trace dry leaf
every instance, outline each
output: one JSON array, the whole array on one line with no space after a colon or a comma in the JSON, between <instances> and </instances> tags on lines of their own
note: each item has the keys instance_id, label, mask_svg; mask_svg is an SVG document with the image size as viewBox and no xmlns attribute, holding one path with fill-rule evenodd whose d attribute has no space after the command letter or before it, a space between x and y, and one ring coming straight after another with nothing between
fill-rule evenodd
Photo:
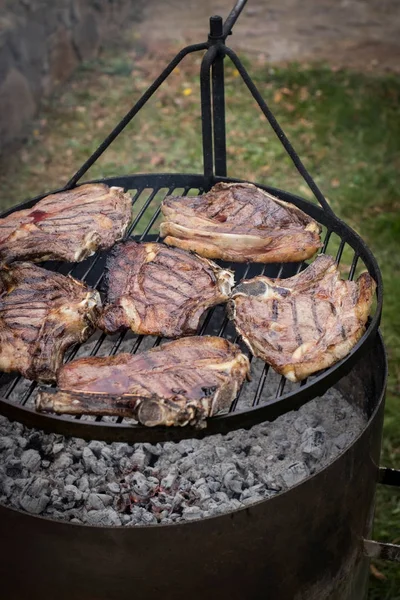
<instances>
[{"instance_id":1,"label":"dry leaf","mask_svg":"<svg viewBox=\"0 0 400 600\"><path fill-rule=\"evenodd\" d=\"M295 109L296 108L294 104L289 103L285 103L284 105L285 109L289 112L293 112Z\"/></svg>"},{"instance_id":2,"label":"dry leaf","mask_svg":"<svg viewBox=\"0 0 400 600\"><path fill-rule=\"evenodd\" d=\"M282 99L282 93L279 89L278 91L276 91L273 98L275 103L280 103Z\"/></svg>"},{"instance_id":3,"label":"dry leaf","mask_svg":"<svg viewBox=\"0 0 400 600\"><path fill-rule=\"evenodd\" d=\"M372 575L372 576L381 581L385 581L386 580L386 576L380 571L377 568L372 562L370 565L370 571Z\"/></svg>"},{"instance_id":4,"label":"dry leaf","mask_svg":"<svg viewBox=\"0 0 400 600\"><path fill-rule=\"evenodd\" d=\"M340 182L339 179L335 178L334 177L331 181L331 187L333 188L337 188L340 186Z\"/></svg>"},{"instance_id":5,"label":"dry leaf","mask_svg":"<svg viewBox=\"0 0 400 600\"><path fill-rule=\"evenodd\" d=\"M150 160L150 164L153 166L158 166L165 163L165 158L163 155L159 154L154 154Z\"/></svg>"},{"instance_id":6,"label":"dry leaf","mask_svg":"<svg viewBox=\"0 0 400 600\"><path fill-rule=\"evenodd\" d=\"M280 89L282 90L279 90L283 93L282 94L289 96L293 95L293 91L286 87L283 88Z\"/></svg>"},{"instance_id":7,"label":"dry leaf","mask_svg":"<svg viewBox=\"0 0 400 600\"><path fill-rule=\"evenodd\" d=\"M305 101L309 98L309 92L307 88L305 87L301 87L300 90L299 95L300 101L304 102Z\"/></svg>"}]
</instances>

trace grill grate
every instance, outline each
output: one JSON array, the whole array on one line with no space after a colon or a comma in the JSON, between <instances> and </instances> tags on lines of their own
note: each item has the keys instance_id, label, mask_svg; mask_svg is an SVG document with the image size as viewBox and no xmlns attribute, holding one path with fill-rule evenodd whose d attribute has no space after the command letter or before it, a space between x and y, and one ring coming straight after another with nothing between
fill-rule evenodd
<instances>
[{"instance_id":1,"label":"grill grate","mask_svg":"<svg viewBox=\"0 0 400 600\"><path fill-rule=\"evenodd\" d=\"M323 392L349 368L357 347L349 357L322 373L298 384L293 383L278 375L262 360L252 357L227 316L225 306L220 305L210 309L205 315L198 335L218 335L238 344L251 361L252 381L244 383L239 395L232 403L228 414L211 418L206 430L196 431L192 428L145 428L129 418L81 416L75 417L39 414L33 409L38 385L19 376L1 374L0 379L0 411L29 425L80 437L113 440L147 441L200 436L250 425L276 416L300 405ZM133 197L133 217L126 236L139 241L159 241L160 203L168 194L197 195L203 192L203 176L198 175L140 175L106 180L109 185L122 185ZM334 255L339 264L345 255L349 279L353 278L366 267L366 257L373 264L373 257L364 246L358 247L358 237L346 226L313 204L276 190L269 190L283 199L292 201L323 224L323 245L321 252ZM164 340L160 337L137 335L130 330L110 336L97 330L86 343L74 346L66 355L66 361L85 356L109 356L124 352L137 353L159 345ZM80 279L101 292L107 252L102 252L78 264L70 264L58 262L46 263L45 267ZM242 279L264 274L271 277L290 277L306 267L307 263L268 264L232 264L216 260L222 266L230 268L234 271L236 284ZM371 332L371 325L364 337L363 343ZM377 274L369 266L373 277L377 278Z\"/></svg>"}]
</instances>

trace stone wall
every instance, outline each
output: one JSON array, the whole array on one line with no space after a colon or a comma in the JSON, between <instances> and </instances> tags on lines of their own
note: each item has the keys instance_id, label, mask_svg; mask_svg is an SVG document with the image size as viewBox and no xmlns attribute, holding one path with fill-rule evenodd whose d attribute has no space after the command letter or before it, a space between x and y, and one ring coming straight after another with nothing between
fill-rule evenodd
<instances>
[{"instance_id":1,"label":"stone wall","mask_svg":"<svg viewBox=\"0 0 400 600\"><path fill-rule=\"evenodd\" d=\"M110 43L118 37L122 26L140 18L143 0L0 0L0 153L12 143L22 139L26 133L42 98L52 93L55 88L67 80L80 63L95 56L102 45Z\"/></svg>"}]
</instances>

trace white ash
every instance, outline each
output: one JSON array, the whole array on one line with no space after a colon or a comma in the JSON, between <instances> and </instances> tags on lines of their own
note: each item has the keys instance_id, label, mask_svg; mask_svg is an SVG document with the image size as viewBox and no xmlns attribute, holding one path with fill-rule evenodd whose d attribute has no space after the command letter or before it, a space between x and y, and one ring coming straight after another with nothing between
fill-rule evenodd
<instances>
[{"instance_id":1,"label":"white ash","mask_svg":"<svg viewBox=\"0 0 400 600\"><path fill-rule=\"evenodd\" d=\"M112 526L133 526L196 520L241 508L285 491L325 466L346 448L365 426L366 420L361 411L348 403L337 390L332 389L323 396L308 403L298 411L291 412L270 423L258 425L247 431L243 430L207 437L202 440L189 439L174 443L143 444L109 443L70 438L29 429L0 416L0 503L35 514L77 523Z\"/></svg>"}]
</instances>

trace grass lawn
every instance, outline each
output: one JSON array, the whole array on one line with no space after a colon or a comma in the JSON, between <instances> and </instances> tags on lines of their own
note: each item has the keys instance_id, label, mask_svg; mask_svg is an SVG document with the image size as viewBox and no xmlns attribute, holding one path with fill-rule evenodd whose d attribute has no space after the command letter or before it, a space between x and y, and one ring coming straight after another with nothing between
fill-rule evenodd
<instances>
[{"instance_id":1,"label":"grass lawn","mask_svg":"<svg viewBox=\"0 0 400 600\"><path fill-rule=\"evenodd\" d=\"M400 309L400 198L398 173L400 168L400 79L393 76L373 76L333 70L326 66L290 65L284 68L271 68L260 61L248 67L258 86L308 168L326 195L334 210L364 237L375 254L382 269L385 286L384 314L382 327L389 354L390 370L385 425L382 464L400 468ZM165 65L167 53L163 51L157 56L136 58L134 54L125 50L109 52L80 70L66 90L42 109L32 134L24 147L4 161L0 173L0 204L2 208L64 184L103 139ZM90 171L87 178L138 172L201 172L202 164L197 74L199 57L186 60L134 121ZM276 186L309 198L309 192L255 105L233 67L227 62L226 72L227 94L228 175ZM379 490L374 539L400 543L400 495L397 490ZM376 562L371 580L370 598L376 600L400 600L400 567Z\"/></svg>"}]
</instances>

